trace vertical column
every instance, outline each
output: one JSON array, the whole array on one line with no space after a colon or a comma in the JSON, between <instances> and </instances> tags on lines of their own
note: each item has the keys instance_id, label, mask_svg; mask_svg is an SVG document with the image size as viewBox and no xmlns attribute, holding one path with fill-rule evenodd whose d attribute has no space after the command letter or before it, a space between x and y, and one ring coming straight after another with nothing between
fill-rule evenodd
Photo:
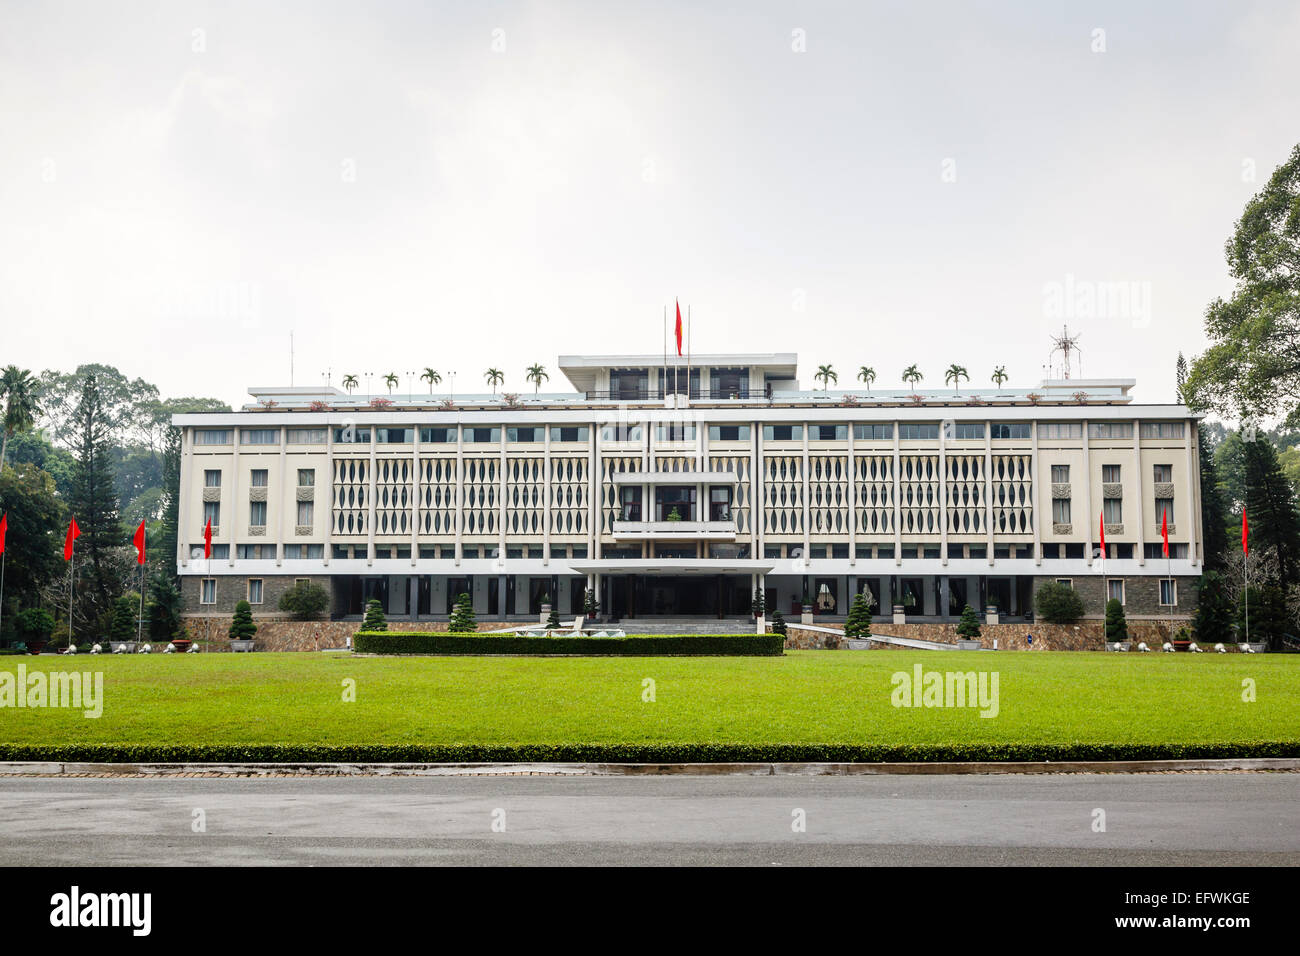
<instances>
[{"instance_id":1,"label":"vertical column","mask_svg":"<svg viewBox=\"0 0 1300 956\"><path fill-rule=\"evenodd\" d=\"M1092 566L1093 560L1092 544L1093 540L1092 530L1095 522L1101 519L1092 517L1091 493L1093 476L1091 471L1089 441L1089 422L1085 419L1081 425L1082 432L1083 478L1083 498L1084 512L1087 517L1084 523L1085 527L1085 556L1088 566Z\"/></svg>"},{"instance_id":2,"label":"vertical column","mask_svg":"<svg viewBox=\"0 0 1300 956\"><path fill-rule=\"evenodd\" d=\"M411 531L411 566L416 567L419 554L419 526L420 472L420 426L416 423L413 427L412 453L411 466L412 471L411 484L410 519ZM412 605L412 619L415 615L414 605Z\"/></svg>"},{"instance_id":3,"label":"vertical column","mask_svg":"<svg viewBox=\"0 0 1300 956\"><path fill-rule=\"evenodd\" d=\"M372 425L368 428L369 448L369 458L367 504L367 565L372 566L375 559L375 530L376 520L377 468L376 427Z\"/></svg>"},{"instance_id":4,"label":"vertical column","mask_svg":"<svg viewBox=\"0 0 1300 956\"><path fill-rule=\"evenodd\" d=\"M857 518L859 505L855 445L855 426L853 422L849 422L847 426L848 450L847 461L848 467L850 512L849 517L849 564L851 568L856 565Z\"/></svg>"},{"instance_id":5,"label":"vertical column","mask_svg":"<svg viewBox=\"0 0 1300 956\"><path fill-rule=\"evenodd\" d=\"M549 566L551 543L552 481L552 466L550 442L551 438L551 426L547 423L544 428L543 492L542 496L543 517L543 566ZM558 595L552 591L553 607L559 608Z\"/></svg>"},{"instance_id":6,"label":"vertical column","mask_svg":"<svg viewBox=\"0 0 1300 956\"><path fill-rule=\"evenodd\" d=\"M1195 419L1187 419L1185 426L1187 437L1187 480L1190 529L1188 539L1188 560L1195 566L1203 563L1203 557L1198 551L1198 547L1203 540L1201 496L1204 492L1200 487L1200 475L1198 423Z\"/></svg>"},{"instance_id":7,"label":"vertical column","mask_svg":"<svg viewBox=\"0 0 1300 956\"><path fill-rule=\"evenodd\" d=\"M806 567L810 559L811 536L810 487L809 422L805 421L802 424L803 445L802 452L802 500L803 536L803 563Z\"/></svg>"},{"instance_id":8,"label":"vertical column","mask_svg":"<svg viewBox=\"0 0 1300 956\"><path fill-rule=\"evenodd\" d=\"M229 540L227 566L234 567L236 552L235 542L236 536L235 529L248 519L248 504L246 500L242 502L244 509L241 516L239 491L241 428L235 427L233 434L233 448L230 507L223 524L221 537Z\"/></svg>"},{"instance_id":9,"label":"vertical column","mask_svg":"<svg viewBox=\"0 0 1300 956\"><path fill-rule=\"evenodd\" d=\"M940 559L942 567L948 564L948 484L946 442L949 430L942 422L940 426L938 464L939 476Z\"/></svg>"},{"instance_id":10,"label":"vertical column","mask_svg":"<svg viewBox=\"0 0 1300 956\"><path fill-rule=\"evenodd\" d=\"M189 524L192 519L190 505L192 495L193 455L192 426L183 426L181 430L181 453L179 465L177 500L178 517L177 522L178 527L176 560L183 569L189 566L189 545L193 532Z\"/></svg>"},{"instance_id":11,"label":"vertical column","mask_svg":"<svg viewBox=\"0 0 1300 956\"><path fill-rule=\"evenodd\" d=\"M594 559L600 559L601 553L602 479L599 471L600 457L600 424L593 423L589 453L589 556Z\"/></svg>"},{"instance_id":12,"label":"vertical column","mask_svg":"<svg viewBox=\"0 0 1300 956\"><path fill-rule=\"evenodd\" d=\"M285 516L278 513L284 506L285 499L289 499L288 508L296 525L297 510L296 475L294 481L290 481L287 465L287 427L280 427L279 473L277 481L278 494L272 495L270 487L267 491L267 510L271 512L273 502L278 500L279 504L274 513L268 513L267 523L273 523L276 528L277 559L283 554L283 530ZM316 507L313 502L313 515ZM232 547L232 558L235 553Z\"/></svg>"},{"instance_id":13,"label":"vertical column","mask_svg":"<svg viewBox=\"0 0 1300 956\"><path fill-rule=\"evenodd\" d=\"M764 558L765 506L766 487L764 475L762 447L762 424L756 420L750 423L752 439L751 448L751 483L750 494L754 545L753 558L758 559Z\"/></svg>"},{"instance_id":14,"label":"vertical column","mask_svg":"<svg viewBox=\"0 0 1300 956\"><path fill-rule=\"evenodd\" d=\"M1133 425L1133 453L1137 492L1136 499L1136 516L1137 538L1134 546L1136 551L1144 560L1146 527L1144 521L1144 505L1146 493L1147 479L1143 469L1140 448L1140 421L1134 420ZM1154 487L1152 482L1152 492L1154 492Z\"/></svg>"},{"instance_id":15,"label":"vertical column","mask_svg":"<svg viewBox=\"0 0 1300 956\"><path fill-rule=\"evenodd\" d=\"M507 458L506 446L507 428L503 421L500 426L498 490L499 495L498 510L498 537L499 541L498 550L498 556L500 561L504 562L506 558L507 524L507 480L506 476ZM501 591L502 599L504 601L504 591Z\"/></svg>"},{"instance_id":16,"label":"vertical column","mask_svg":"<svg viewBox=\"0 0 1300 956\"><path fill-rule=\"evenodd\" d=\"M901 481L900 470L901 460L899 431L901 422L895 421L892 429L894 438L893 447L893 516L894 538L894 558L896 566L901 566Z\"/></svg>"},{"instance_id":17,"label":"vertical column","mask_svg":"<svg viewBox=\"0 0 1300 956\"><path fill-rule=\"evenodd\" d=\"M334 512L334 467L333 444L333 429L327 420L325 426L325 445L326 453L324 475L325 530L323 552L323 566L328 567L332 556L332 539ZM321 485L318 480L314 494L321 494Z\"/></svg>"},{"instance_id":18,"label":"vertical column","mask_svg":"<svg viewBox=\"0 0 1300 956\"><path fill-rule=\"evenodd\" d=\"M991 421L985 421L985 453L984 466L985 478L984 487L986 534L986 563L991 566L994 562L994 543L993 488L991 432ZM1038 523L1035 519L1034 525L1035 537L1035 557L1039 556L1038 537ZM1036 425L1031 425L1033 446L1036 455L1037 441Z\"/></svg>"},{"instance_id":19,"label":"vertical column","mask_svg":"<svg viewBox=\"0 0 1300 956\"><path fill-rule=\"evenodd\" d=\"M463 540L464 464L463 433L458 420L454 426L456 430L456 467L455 474L454 517L455 539L454 555L455 565L459 567L463 557Z\"/></svg>"}]
</instances>

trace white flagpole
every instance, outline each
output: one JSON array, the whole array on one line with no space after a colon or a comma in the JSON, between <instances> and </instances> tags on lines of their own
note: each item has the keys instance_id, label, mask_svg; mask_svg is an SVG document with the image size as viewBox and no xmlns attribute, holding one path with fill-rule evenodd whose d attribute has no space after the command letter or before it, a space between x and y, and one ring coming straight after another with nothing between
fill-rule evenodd
<instances>
[{"instance_id":1,"label":"white flagpole","mask_svg":"<svg viewBox=\"0 0 1300 956\"><path fill-rule=\"evenodd\" d=\"M142 635L143 613L143 603L145 587L145 565L141 562L141 580L140 603L137 632L137 643L141 643ZM144 539L143 543L147 548L147 529L144 534Z\"/></svg>"},{"instance_id":2,"label":"white flagpole","mask_svg":"<svg viewBox=\"0 0 1300 956\"><path fill-rule=\"evenodd\" d=\"M1249 594L1248 590L1249 586L1248 565L1248 550L1243 550L1243 562L1245 585L1244 593L1245 609L1246 643L1250 643L1249 628Z\"/></svg>"},{"instance_id":3,"label":"white flagpole","mask_svg":"<svg viewBox=\"0 0 1300 956\"><path fill-rule=\"evenodd\" d=\"M71 544L71 551L69 561L69 646L73 644L74 627L73 620L73 584L75 564L75 537Z\"/></svg>"}]
</instances>

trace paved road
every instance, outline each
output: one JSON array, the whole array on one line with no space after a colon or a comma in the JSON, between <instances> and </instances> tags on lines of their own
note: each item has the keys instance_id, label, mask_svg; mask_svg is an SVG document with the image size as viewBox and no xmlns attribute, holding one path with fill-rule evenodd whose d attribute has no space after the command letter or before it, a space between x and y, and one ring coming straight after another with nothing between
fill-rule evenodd
<instances>
[{"instance_id":1,"label":"paved road","mask_svg":"<svg viewBox=\"0 0 1300 956\"><path fill-rule=\"evenodd\" d=\"M1293 817L1300 800L1300 773L1036 776L679 777L464 777L456 778L138 779L0 778L0 865L49 865L666 864L921 864L1300 865L1300 834ZM1095 810L1105 810L1105 832L1093 832ZM794 832L797 811L802 811L807 830ZM193 832L198 810L206 831Z\"/></svg>"}]
</instances>

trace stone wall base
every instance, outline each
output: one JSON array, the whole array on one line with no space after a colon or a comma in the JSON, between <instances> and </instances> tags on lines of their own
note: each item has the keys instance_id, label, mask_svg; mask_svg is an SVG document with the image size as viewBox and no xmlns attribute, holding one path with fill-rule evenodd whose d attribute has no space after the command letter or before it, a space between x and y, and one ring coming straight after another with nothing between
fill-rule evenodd
<instances>
[{"instance_id":1,"label":"stone wall base","mask_svg":"<svg viewBox=\"0 0 1300 956\"><path fill-rule=\"evenodd\" d=\"M272 652L295 651L316 651L347 646L348 639L360 629L361 621L308 621L255 619L258 629L254 637L256 651ZM210 617L184 617L181 623L186 637L202 642L210 637L210 642L202 645L204 651L230 652L228 632L232 619L231 615L214 615ZM388 621L389 631L415 631L422 632L447 631L449 621ZM537 625L534 617L521 621L479 621L478 630L491 631L514 625Z\"/></svg>"}]
</instances>

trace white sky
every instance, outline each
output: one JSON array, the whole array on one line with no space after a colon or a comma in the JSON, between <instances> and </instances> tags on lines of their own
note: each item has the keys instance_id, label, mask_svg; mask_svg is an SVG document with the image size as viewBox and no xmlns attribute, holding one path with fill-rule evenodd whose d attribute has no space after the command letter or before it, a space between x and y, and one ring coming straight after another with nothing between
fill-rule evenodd
<instances>
[{"instance_id":1,"label":"white sky","mask_svg":"<svg viewBox=\"0 0 1300 956\"><path fill-rule=\"evenodd\" d=\"M817 364L833 362L847 387L861 364L873 365L885 389L914 361L935 386L951 361L969 366L975 387L1004 363L1015 385L1038 381L1048 354L1054 287L1085 295L1103 283L1136 283L1132 314L1076 315L1069 323L1082 334L1084 377L1137 377L1139 399L1172 401L1175 353L1200 351L1205 303L1231 288L1221 250L1242 208L1300 137L1300 6L1293 3L389 3L3 2L0 25L0 361L38 370L99 360L158 383L164 395L203 394L242 404L247 386L289 383L289 331L296 335L296 384L322 384L324 374L456 369L458 392L483 391L482 369L495 364L521 392L526 364L548 365L553 390L567 388L554 364L557 353L659 352L662 308L676 295L694 307L694 351L797 351L806 386Z\"/></svg>"}]
</instances>

